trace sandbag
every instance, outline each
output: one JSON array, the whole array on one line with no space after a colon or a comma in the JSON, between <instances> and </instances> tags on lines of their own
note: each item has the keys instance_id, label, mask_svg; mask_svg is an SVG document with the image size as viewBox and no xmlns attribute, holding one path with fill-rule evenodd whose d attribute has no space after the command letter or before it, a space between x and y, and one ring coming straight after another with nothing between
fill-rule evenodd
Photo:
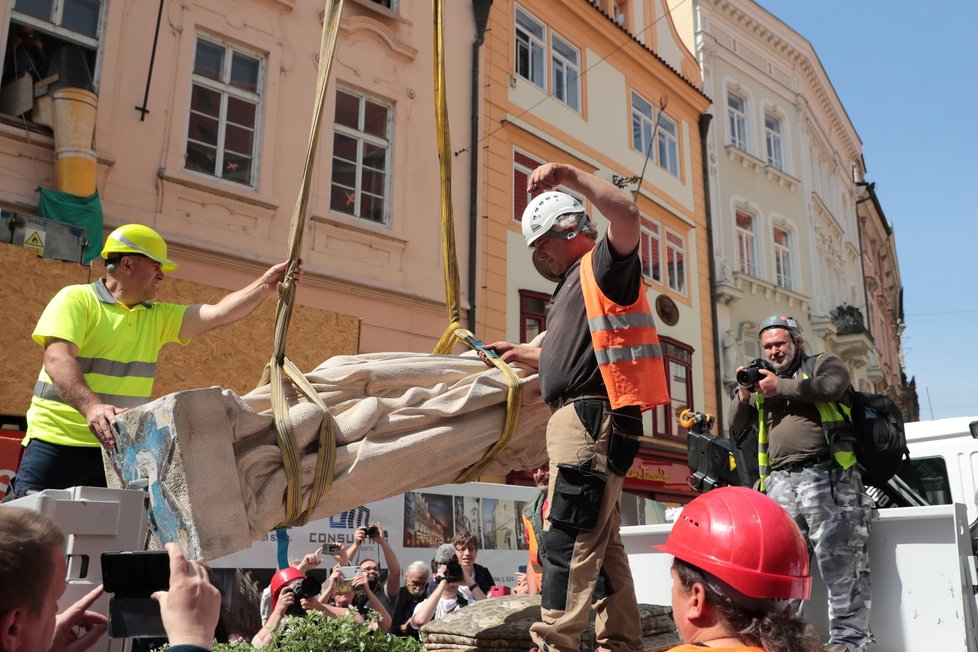
<instances>
[{"instance_id":1,"label":"sandbag","mask_svg":"<svg viewBox=\"0 0 978 652\"><path fill-rule=\"evenodd\" d=\"M530 626L540 618L540 596L509 595L504 597L478 601L423 626L420 631L424 651L451 650L455 652L524 652L534 647L529 632ZM680 640L673 621L671 607L639 604L639 615L641 622L643 650L647 652L661 652L679 644ZM593 652L596 648L594 623L595 614L592 609L589 616L589 623L582 633L579 648L581 652Z\"/></svg>"}]
</instances>

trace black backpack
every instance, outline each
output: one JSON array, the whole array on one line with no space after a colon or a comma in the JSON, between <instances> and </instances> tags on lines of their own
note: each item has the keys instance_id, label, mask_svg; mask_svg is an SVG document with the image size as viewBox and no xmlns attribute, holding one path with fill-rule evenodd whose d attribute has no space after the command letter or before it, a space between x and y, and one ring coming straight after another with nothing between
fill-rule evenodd
<instances>
[{"instance_id":1,"label":"black backpack","mask_svg":"<svg viewBox=\"0 0 978 652\"><path fill-rule=\"evenodd\" d=\"M850 385L852 400L850 425L856 437L856 456L862 471L863 484L878 487L884 486L891 477L898 473L909 459L909 451L907 447L902 412L887 395L855 391ZM810 357L803 362L802 369L813 376L816 357ZM844 415L841 404L837 402L835 407Z\"/></svg>"}]
</instances>

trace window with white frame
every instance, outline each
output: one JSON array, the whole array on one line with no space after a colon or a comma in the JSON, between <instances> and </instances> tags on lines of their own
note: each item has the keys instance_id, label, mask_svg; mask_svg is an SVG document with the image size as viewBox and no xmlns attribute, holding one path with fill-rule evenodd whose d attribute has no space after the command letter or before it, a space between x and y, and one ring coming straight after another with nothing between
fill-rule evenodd
<instances>
[{"instance_id":1,"label":"window with white frame","mask_svg":"<svg viewBox=\"0 0 978 652\"><path fill-rule=\"evenodd\" d=\"M186 169L249 186L255 186L256 171L254 167L258 132L257 125L260 113L263 66L263 59L255 54L216 40L198 36L192 77L191 100L185 160Z\"/></svg>"},{"instance_id":2,"label":"window with white frame","mask_svg":"<svg viewBox=\"0 0 978 652\"><path fill-rule=\"evenodd\" d=\"M767 163L778 170L785 171L784 162L782 132L782 120L773 114L765 113L765 140Z\"/></svg>"},{"instance_id":3,"label":"window with white frame","mask_svg":"<svg viewBox=\"0 0 978 652\"><path fill-rule=\"evenodd\" d=\"M551 37L551 62L553 96L557 99L576 111L580 111L580 56L579 51L563 38L552 32Z\"/></svg>"},{"instance_id":4,"label":"window with white frame","mask_svg":"<svg viewBox=\"0 0 978 652\"><path fill-rule=\"evenodd\" d=\"M738 209L735 214L736 232L736 238L738 253L739 270L744 273L753 276L757 276L757 271L755 255L754 218L749 214Z\"/></svg>"},{"instance_id":5,"label":"window with white frame","mask_svg":"<svg viewBox=\"0 0 978 652\"><path fill-rule=\"evenodd\" d=\"M685 295L687 291L685 259L685 240L680 234L666 228L666 267L668 287L677 292Z\"/></svg>"},{"instance_id":6,"label":"window with white frame","mask_svg":"<svg viewBox=\"0 0 978 652\"><path fill-rule=\"evenodd\" d=\"M652 131L654 124L654 112L652 104L633 91L631 95L633 147L644 154L649 148L652 138Z\"/></svg>"},{"instance_id":7,"label":"window with white frame","mask_svg":"<svg viewBox=\"0 0 978 652\"><path fill-rule=\"evenodd\" d=\"M678 177L679 168L678 155L678 128L676 122L661 112L657 135L658 151L658 165L673 175Z\"/></svg>"},{"instance_id":8,"label":"window with white frame","mask_svg":"<svg viewBox=\"0 0 978 652\"><path fill-rule=\"evenodd\" d=\"M654 151L649 154L658 165L673 175L678 176L678 128L677 123L655 107L636 92L632 91L632 131L633 147L644 154L648 152L651 145L657 110L659 115L659 122L656 132L656 140L657 146Z\"/></svg>"},{"instance_id":9,"label":"window with white frame","mask_svg":"<svg viewBox=\"0 0 978 652\"><path fill-rule=\"evenodd\" d=\"M533 170L543 164L543 162L519 151L514 151L513 170L513 189L514 193L513 218L515 222L521 222L523 213L527 205L536 195L541 194L544 190L533 192L527 190L527 182ZM584 206L586 201L582 195L564 186L559 186L555 189L570 195L577 200Z\"/></svg>"},{"instance_id":10,"label":"window with white frame","mask_svg":"<svg viewBox=\"0 0 978 652\"><path fill-rule=\"evenodd\" d=\"M389 104L348 89L337 88L336 94L330 201L331 210L380 224L388 224L388 194L389 190L391 130L393 108Z\"/></svg>"},{"instance_id":11,"label":"window with white frame","mask_svg":"<svg viewBox=\"0 0 978 652\"><path fill-rule=\"evenodd\" d=\"M732 92L728 92L727 98L728 125L730 133L730 143L739 149L747 151L748 147L747 120L746 100L742 97Z\"/></svg>"},{"instance_id":12,"label":"window with white frame","mask_svg":"<svg viewBox=\"0 0 978 652\"><path fill-rule=\"evenodd\" d=\"M26 106L16 102L5 104L5 112L28 115L32 109L33 95L33 83L43 79L54 73L57 60L83 65L73 68L72 86L98 88L97 63L102 39L106 0L15 0L12 4L0 83L6 88L8 99L14 90L11 84L21 83L24 91L20 96L26 100Z\"/></svg>"},{"instance_id":13,"label":"window with white frame","mask_svg":"<svg viewBox=\"0 0 978 652\"><path fill-rule=\"evenodd\" d=\"M773 229L773 239L775 270L775 281L777 286L790 290L794 289L792 266L790 233L785 229L775 226Z\"/></svg>"},{"instance_id":14,"label":"window with white frame","mask_svg":"<svg viewBox=\"0 0 978 652\"><path fill-rule=\"evenodd\" d=\"M542 162L518 151L514 151L513 172L513 185L514 195L513 218L516 222L521 222L523 213L527 205L535 194L527 190L528 179L535 168L543 164Z\"/></svg>"},{"instance_id":15,"label":"window with white frame","mask_svg":"<svg viewBox=\"0 0 978 652\"><path fill-rule=\"evenodd\" d=\"M544 66L544 60L546 49L546 26L520 7L515 6L515 53L516 73L546 91L546 78Z\"/></svg>"},{"instance_id":16,"label":"window with white frame","mask_svg":"<svg viewBox=\"0 0 978 652\"><path fill-rule=\"evenodd\" d=\"M693 351L692 347L666 336L659 336L668 385L670 402L656 407L653 412L653 435L675 438L685 438L686 431L679 422L679 417L683 410L692 405L692 355Z\"/></svg>"},{"instance_id":17,"label":"window with white frame","mask_svg":"<svg viewBox=\"0 0 978 652\"><path fill-rule=\"evenodd\" d=\"M661 227L659 223L642 215L641 222L640 256L642 264L643 275L650 280L662 284L661 237Z\"/></svg>"}]
</instances>

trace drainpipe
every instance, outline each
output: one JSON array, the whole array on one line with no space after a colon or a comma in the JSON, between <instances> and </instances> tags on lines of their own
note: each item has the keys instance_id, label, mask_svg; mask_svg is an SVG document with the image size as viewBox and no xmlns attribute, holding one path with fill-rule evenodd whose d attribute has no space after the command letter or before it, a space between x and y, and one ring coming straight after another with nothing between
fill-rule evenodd
<instances>
[{"instance_id":1,"label":"drainpipe","mask_svg":"<svg viewBox=\"0 0 978 652\"><path fill-rule=\"evenodd\" d=\"M473 11L476 27L476 38L472 45L472 54L470 139L469 151L470 155L469 190L470 196L469 217L468 268L468 297L469 301L468 320L468 329L475 334L476 324L478 216L478 156L480 100L480 53L483 43L492 0L473 0Z\"/></svg>"},{"instance_id":2,"label":"drainpipe","mask_svg":"<svg viewBox=\"0 0 978 652\"><path fill-rule=\"evenodd\" d=\"M867 197L856 201L857 206L856 215L857 237L859 249L859 266L860 275L863 280L862 286L864 298L864 315L866 331L874 341L872 328L868 318L869 306L869 294L868 294L865 274L864 255L866 253L864 249L862 228L858 210L858 205L867 201L873 201L875 196L874 189L874 184L863 181L855 183L857 186L865 188L867 192ZM877 270L877 274L882 274L882 270ZM876 206L879 209L878 203Z\"/></svg>"},{"instance_id":3,"label":"drainpipe","mask_svg":"<svg viewBox=\"0 0 978 652\"><path fill-rule=\"evenodd\" d=\"M714 351L715 361L714 365L715 379L717 423L722 432L723 424L723 406L722 373L721 365L722 353L718 329L718 320L716 304L713 298L716 286L716 276L713 235L709 175L709 166L707 138L713 114L705 113L700 116L699 123L699 130L701 145L702 173L705 202L706 236L709 248L708 263L708 269L712 327L714 335Z\"/></svg>"}]
</instances>

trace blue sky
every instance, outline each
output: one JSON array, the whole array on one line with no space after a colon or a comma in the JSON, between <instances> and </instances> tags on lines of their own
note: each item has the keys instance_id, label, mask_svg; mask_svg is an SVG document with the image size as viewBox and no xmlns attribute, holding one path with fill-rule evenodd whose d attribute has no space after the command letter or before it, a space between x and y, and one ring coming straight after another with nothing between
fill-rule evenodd
<instances>
[{"instance_id":1,"label":"blue sky","mask_svg":"<svg viewBox=\"0 0 978 652\"><path fill-rule=\"evenodd\" d=\"M905 330L903 340L907 375L916 377L922 419L978 415L978 342L974 342L978 317L978 225L975 192L978 188L978 58L973 51L973 28L978 22L978 0L937 0L923 3L900 0L762 0L758 3L808 40L813 46L862 141L868 181L875 182L880 203L894 230L904 291Z\"/></svg>"}]
</instances>

